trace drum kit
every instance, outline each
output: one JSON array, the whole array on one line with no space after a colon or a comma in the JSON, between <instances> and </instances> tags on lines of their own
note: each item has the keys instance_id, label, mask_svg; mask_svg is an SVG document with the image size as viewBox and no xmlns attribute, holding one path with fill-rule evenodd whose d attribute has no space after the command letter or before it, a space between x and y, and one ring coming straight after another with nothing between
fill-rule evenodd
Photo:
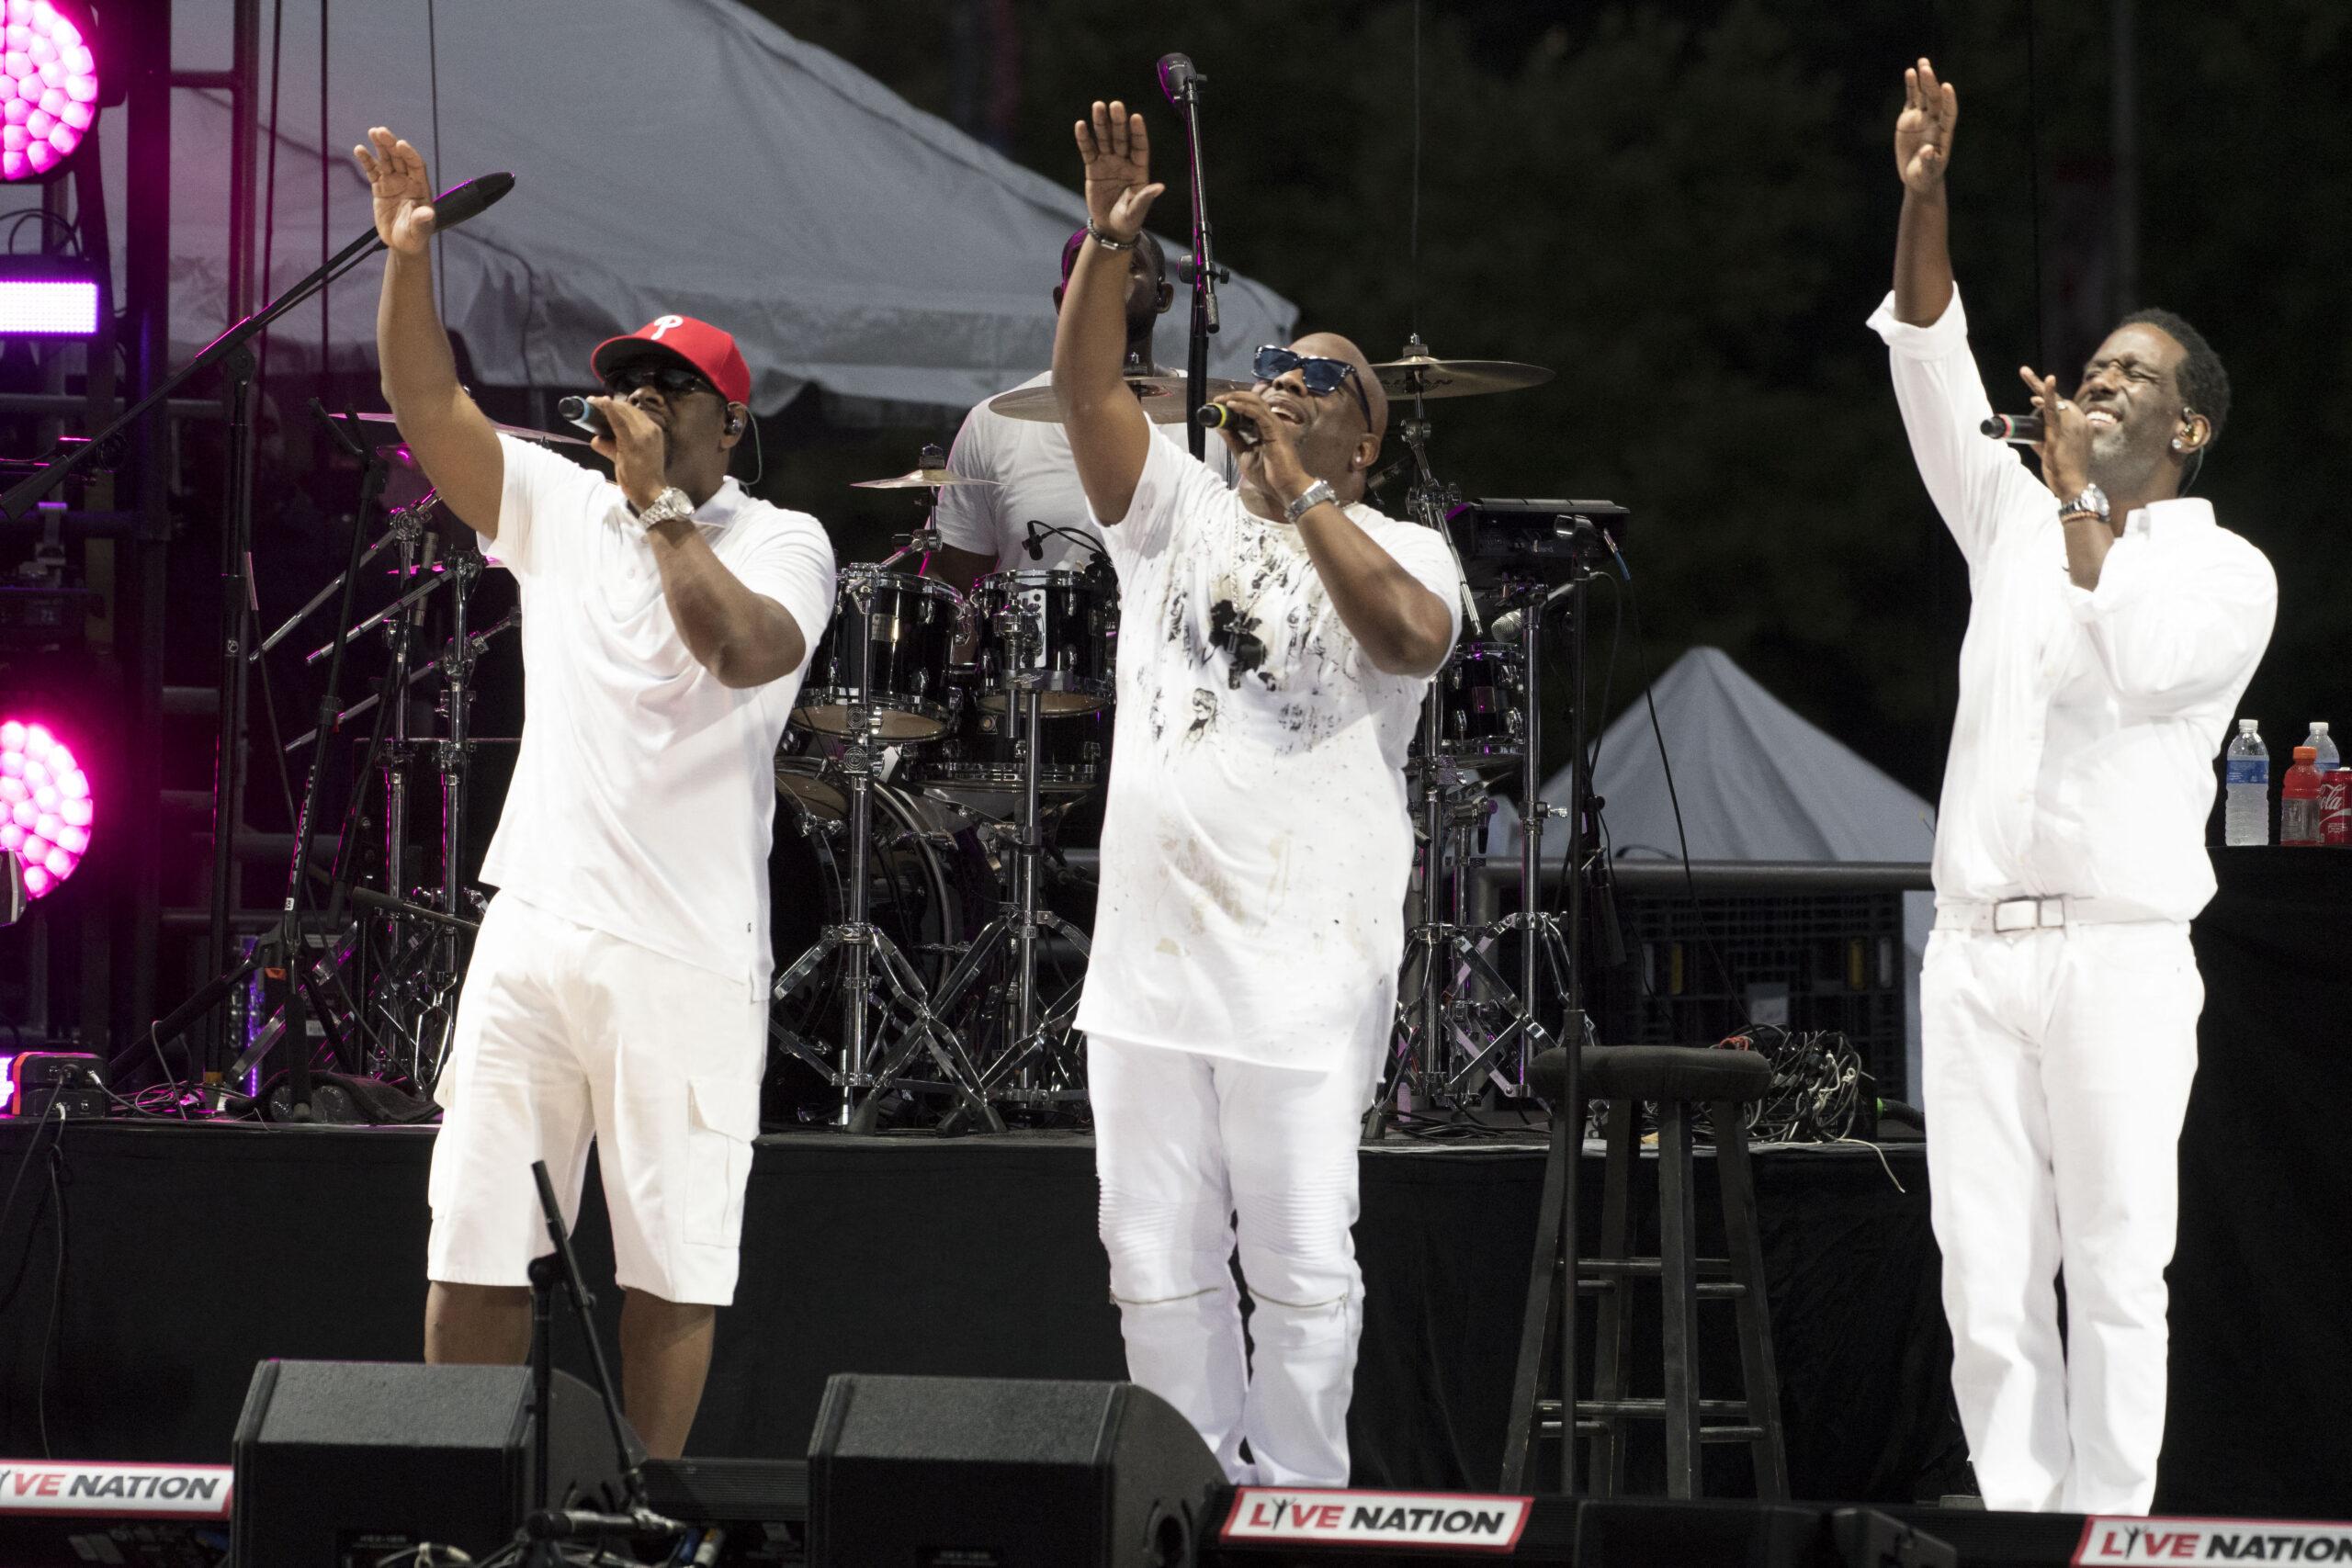
<instances>
[{"instance_id":1,"label":"drum kit","mask_svg":"<svg viewBox=\"0 0 2352 1568\"><path fill-rule=\"evenodd\" d=\"M1108 778L1117 622L1116 586L1101 554L1086 570L1004 570L980 579L967 595L900 565L939 539L918 530L888 560L842 570L835 615L817 649L777 766L779 785L839 887L820 937L777 977L775 1040L840 1092L829 1109L841 1125L873 1128L887 1103L933 1107L944 1127L999 1127L1007 1110L1030 1121L1083 1116L1084 1062L1072 1024L1080 983L1060 964L1049 987L1039 965L1047 950L1083 967L1086 936L1040 899L1040 870L1059 863L1054 824ZM1602 502L1464 502L1430 471L1426 401L1535 387L1553 373L1512 361L1438 359L1415 335L1397 359L1373 367L1390 396L1413 405L1399 432L1413 458L1410 515L1446 538L1465 568L1464 637L1431 688L1409 771L1420 850L1382 1125L1389 1117L1525 1098L1527 1062L1561 1032L1539 1021L1543 996L1576 1015L1575 882L1566 921L1541 908L1544 824L1566 809L1542 805L1540 714L1547 624L1564 619L1580 677L1583 583L1614 550L1624 513ZM1468 885L1497 784L1516 776L1524 823L1520 909L1479 919ZM911 470L862 487L930 491L992 481L955 473L933 446ZM1149 373L1129 378L1151 418L1182 419L1182 378ZM989 406L1013 419L1057 420L1049 388L1006 392ZM958 886L993 883L994 916L965 939ZM872 916L876 874L898 928L919 950L910 955ZM958 863L959 821L996 848ZM1581 799L1581 716L1568 704ZM1518 947L1518 976L1504 975L1504 944ZM976 879L956 874L976 857L992 869Z\"/></svg>"}]
</instances>

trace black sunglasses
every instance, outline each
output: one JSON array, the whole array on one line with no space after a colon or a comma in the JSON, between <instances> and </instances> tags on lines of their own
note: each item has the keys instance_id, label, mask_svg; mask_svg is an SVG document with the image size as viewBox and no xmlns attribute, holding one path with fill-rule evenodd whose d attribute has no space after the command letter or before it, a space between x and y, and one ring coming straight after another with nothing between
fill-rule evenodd
<instances>
[{"instance_id":1,"label":"black sunglasses","mask_svg":"<svg viewBox=\"0 0 2352 1568\"><path fill-rule=\"evenodd\" d=\"M605 387L614 396L625 396L650 385L668 398L705 391L718 395L718 389L695 371L680 366L641 363L618 368L605 378Z\"/></svg>"},{"instance_id":2,"label":"black sunglasses","mask_svg":"<svg viewBox=\"0 0 2352 1568\"><path fill-rule=\"evenodd\" d=\"M1344 383L1354 393L1368 429L1374 427L1368 398L1358 378L1355 365L1329 357L1302 355L1288 348L1269 344L1256 349L1252 372L1259 381L1271 384L1295 370L1299 373L1303 385L1312 396L1327 396Z\"/></svg>"}]
</instances>

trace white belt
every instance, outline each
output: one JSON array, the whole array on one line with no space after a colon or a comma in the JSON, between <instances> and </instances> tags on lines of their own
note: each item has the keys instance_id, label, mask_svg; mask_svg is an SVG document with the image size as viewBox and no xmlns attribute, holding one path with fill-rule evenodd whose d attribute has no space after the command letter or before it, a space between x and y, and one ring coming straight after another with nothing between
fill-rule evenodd
<instances>
[{"instance_id":1,"label":"white belt","mask_svg":"<svg viewBox=\"0 0 2352 1568\"><path fill-rule=\"evenodd\" d=\"M2102 897L2049 897L1937 906L1935 928L2010 935L2041 930L2063 929L2070 925L2160 921L2142 908Z\"/></svg>"}]
</instances>

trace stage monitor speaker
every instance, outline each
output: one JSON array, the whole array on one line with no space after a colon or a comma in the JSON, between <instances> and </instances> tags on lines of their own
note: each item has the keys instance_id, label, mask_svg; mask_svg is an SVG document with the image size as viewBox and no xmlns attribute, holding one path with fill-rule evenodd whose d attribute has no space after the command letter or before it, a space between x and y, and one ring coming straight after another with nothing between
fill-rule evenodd
<instances>
[{"instance_id":1,"label":"stage monitor speaker","mask_svg":"<svg viewBox=\"0 0 2352 1568\"><path fill-rule=\"evenodd\" d=\"M232 1539L239 1564L307 1564L363 1568L425 1541L459 1548L480 1559L510 1540L530 1505L533 1381L528 1367L431 1366L414 1363L264 1360L256 1368L233 1441ZM551 1506L563 1507L568 1498L593 1497L595 1508L619 1499L618 1473L599 1398L579 1380L559 1371L552 1390Z\"/></svg>"},{"instance_id":2,"label":"stage monitor speaker","mask_svg":"<svg viewBox=\"0 0 2352 1568\"><path fill-rule=\"evenodd\" d=\"M829 1379L809 1449L809 1562L816 1568L1165 1568L1193 1563L1210 1492L1224 1479L1214 1457L1183 1417L1157 1395L1127 1383L842 1375Z\"/></svg>"}]
</instances>

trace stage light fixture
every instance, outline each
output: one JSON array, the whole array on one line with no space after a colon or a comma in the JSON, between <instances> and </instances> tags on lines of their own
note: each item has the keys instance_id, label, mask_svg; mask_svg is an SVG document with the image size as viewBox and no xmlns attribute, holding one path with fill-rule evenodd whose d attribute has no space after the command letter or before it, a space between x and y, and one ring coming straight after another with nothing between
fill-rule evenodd
<instances>
[{"instance_id":1,"label":"stage light fixture","mask_svg":"<svg viewBox=\"0 0 2352 1568\"><path fill-rule=\"evenodd\" d=\"M15 852L22 864L25 890L28 899L45 897L71 875L89 848L94 808L88 778L70 750L46 725L11 718L0 723L0 848Z\"/></svg>"},{"instance_id":2,"label":"stage light fixture","mask_svg":"<svg viewBox=\"0 0 2352 1568\"><path fill-rule=\"evenodd\" d=\"M0 337L87 338L96 335L104 306L103 281L96 266L74 256L0 254Z\"/></svg>"},{"instance_id":3,"label":"stage light fixture","mask_svg":"<svg viewBox=\"0 0 2352 1568\"><path fill-rule=\"evenodd\" d=\"M95 21L80 0L0 0L6 24L0 24L0 182L40 181L52 176L81 145L96 120L101 90Z\"/></svg>"}]
</instances>

